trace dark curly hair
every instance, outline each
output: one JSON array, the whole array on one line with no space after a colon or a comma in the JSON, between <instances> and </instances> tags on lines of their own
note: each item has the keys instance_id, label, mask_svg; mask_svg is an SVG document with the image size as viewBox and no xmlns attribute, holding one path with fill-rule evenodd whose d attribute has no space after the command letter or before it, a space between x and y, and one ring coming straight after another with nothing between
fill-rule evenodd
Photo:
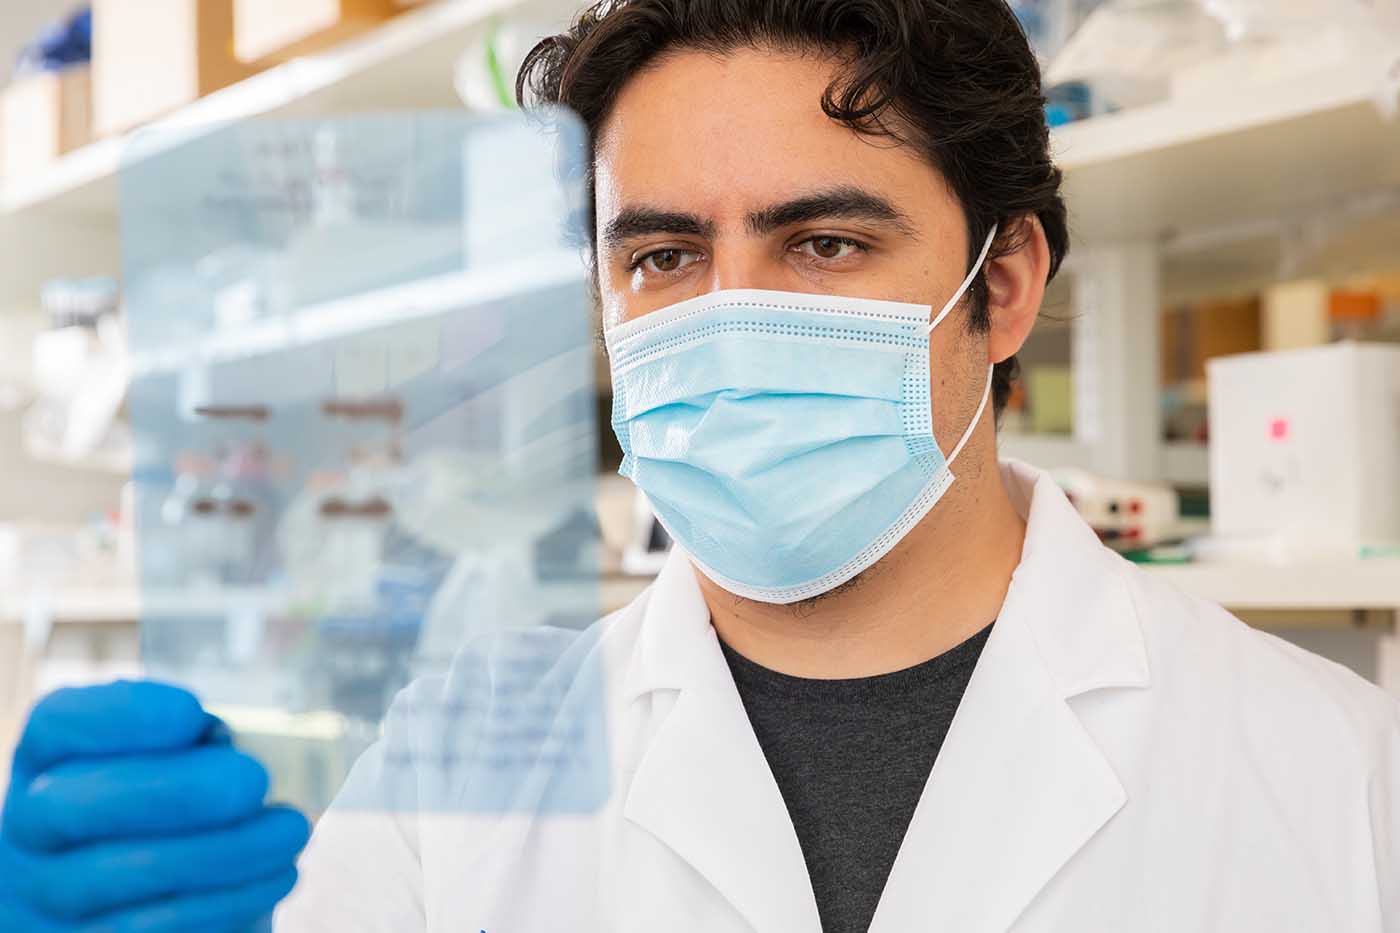
<instances>
[{"instance_id":1,"label":"dark curly hair","mask_svg":"<svg viewBox=\"0 0 1400 933\"><path fill-rule=\"evenodd\" d=\"M828 117L861 133L883 136L916 148L943 176L964 208L969 238L969 267L994 223L1001 228L991 255L1012 253L1025 235L1024 217L1037 216L1048 240L1053 279L1069 247L1066 210L1060 191L1062 176L1050 157L1039 66L1018 20L1003 0L601 0L580 13L567 31L540 41L527 56L517 77L516 94L522 108L536 103L564 105L578 113L593 139L626 82L670 50L692 49L720 54L749 45L831 54L842 66L820 102ZM969 326L981 333L990 327L986 281L979 275L972 288ZM992 396L998 413L1004 408L1019 367L1014 357L996 366Z\"/></svg>"}]
</instances>

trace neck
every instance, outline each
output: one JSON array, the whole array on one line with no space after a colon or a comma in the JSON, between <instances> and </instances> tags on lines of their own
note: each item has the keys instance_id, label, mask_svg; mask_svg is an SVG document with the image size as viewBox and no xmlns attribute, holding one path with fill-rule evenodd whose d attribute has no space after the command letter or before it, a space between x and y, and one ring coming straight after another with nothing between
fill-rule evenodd
<instances>
[{"instance_id":1,"label":"neck","mask_svg":"<svg viewBox=\"0 0 1400 933\"><path fill-rule=\"evenodd\" d=\"M796 676L826 679L866 677L911 667L951 649L996 620L1020 556L1026 528L1001 482L990 418L958 461L957 479L934 508L885 558L850 583L816 599L786 606L768 604L733 596L697 572L716 633L735 651L766 667Z\"/></svg>"}]
</instances>

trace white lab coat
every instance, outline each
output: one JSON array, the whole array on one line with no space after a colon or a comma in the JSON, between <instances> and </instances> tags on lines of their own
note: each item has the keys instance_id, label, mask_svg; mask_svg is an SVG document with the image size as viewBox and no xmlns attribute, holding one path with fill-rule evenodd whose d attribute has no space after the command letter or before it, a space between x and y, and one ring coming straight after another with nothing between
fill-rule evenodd
<instances>
[{"instance_id":1,"label":"white lab coat","mask_svg":"<svg viewBox=\"0 0 1400 933\"><path fill-rule=\"evenodd\" d=\"M907 832L870 929L874 932L1245 931L1332 933L1400 930L1400 709L1394 699L1336 665L1244 625L1220 609L1164 586L1102 547L1049 477L1021 464L1006 464L1003 476L1029 526L1022 561ZM663 931L818 933L820 924L798 840L734 686L689 564L675 555L648 593L596 626L589 648L605 662L612 793L596 816L377 813L332 807L302 861L302 883L278 916L278 933L376 931L450 933L657 933ZM371 752L352 775L345 795L374 802L380 767Z\"/></svg>"}]
</instances>

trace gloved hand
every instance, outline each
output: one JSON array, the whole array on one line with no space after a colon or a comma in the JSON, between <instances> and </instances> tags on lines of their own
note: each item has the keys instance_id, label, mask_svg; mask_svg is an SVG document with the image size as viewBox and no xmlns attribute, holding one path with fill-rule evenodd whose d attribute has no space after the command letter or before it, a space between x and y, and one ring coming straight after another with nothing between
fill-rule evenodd
<instances>
[{"instance_id":1,"label":"gloved hand","mask_svg":"<svg viewBox=\"0 0 1400 933\"><path fill-rule=\"evenodd\" d=\"M8 933L173 933L177 931L246 931L261 923L296 882L295 859L310 835L307 820L293 809L263 805L269 779L261 764L233 748L227 728L184 690L149 682L119 682L106 686L58 691L37 704L18 747L0 829L0 929Z\"/></svg>"}]
</instances>

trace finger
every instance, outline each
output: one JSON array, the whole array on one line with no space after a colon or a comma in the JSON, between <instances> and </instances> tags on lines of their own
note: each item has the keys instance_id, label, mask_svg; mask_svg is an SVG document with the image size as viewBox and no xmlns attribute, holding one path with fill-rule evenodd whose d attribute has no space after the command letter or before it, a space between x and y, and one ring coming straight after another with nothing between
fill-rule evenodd
<instances>
[{"instance_id":1,"label":"finger","mask_svg":"<svg viewBox=\"0 0 1400 933\"><path fill-rule=\"evenodd\" d=\"M229 828L194 835L143 841L102 843L55 855L32 856L15 866L14 892L46 917L64 921L80 921L121 908L153 902L178 895L232 888L274 876L292 866L309 839L310 827L303 815L287 807L267 808L252 819Z\"/></svg>"},{"instance_id":2,"label":"finger","mask_svg":"<svg viewBox=\"0 0 1400 933\"><path fill-rule=\"evenodd\" d=\"M175 750L197 744L217 722L191 693L177 687L151 682L119 681L105 686L62 689L46 697L35 707L15 755L15 771L36 775L57 763L72 758Z\"/></svg>"},{"instance_id":3,"label":"finger","mask_svg":"<svg viewBox=\"0 0 1400 933\"><path fill-rule=\"evenodd\" d=\"M268 773L256 760L227 746L201 746L179 753L74 761L58 765L11 792L5 816L4 838L21 848L37 852L50 852L76 845L106 840L184 834L230 825L259 813L268 787Z\"/></svg>"},{"instance_id":4,"label":"finger","mask_svg":"<svg viewBox=\"0 0 1400 933\"><path fill-rule=\"evenodd\" d=\"M271 912L279 902L288 895L296 884L297 870L289 868L272 877L231 889L169 899L121 911L76 928L83 933L189 933L193 931L219 933L245 930Z\"/></svg>"},{"instance_id":5,"label":"finger","mask_svg":"<svg viewBox=\"0 0 1400 933\"><path fill-rule=\"evenodd\" d=\"M46 919L36 914L26 905L19 901L0 896L0 930L22 933L67 933Z\"/></svg>"}]
</instances>

